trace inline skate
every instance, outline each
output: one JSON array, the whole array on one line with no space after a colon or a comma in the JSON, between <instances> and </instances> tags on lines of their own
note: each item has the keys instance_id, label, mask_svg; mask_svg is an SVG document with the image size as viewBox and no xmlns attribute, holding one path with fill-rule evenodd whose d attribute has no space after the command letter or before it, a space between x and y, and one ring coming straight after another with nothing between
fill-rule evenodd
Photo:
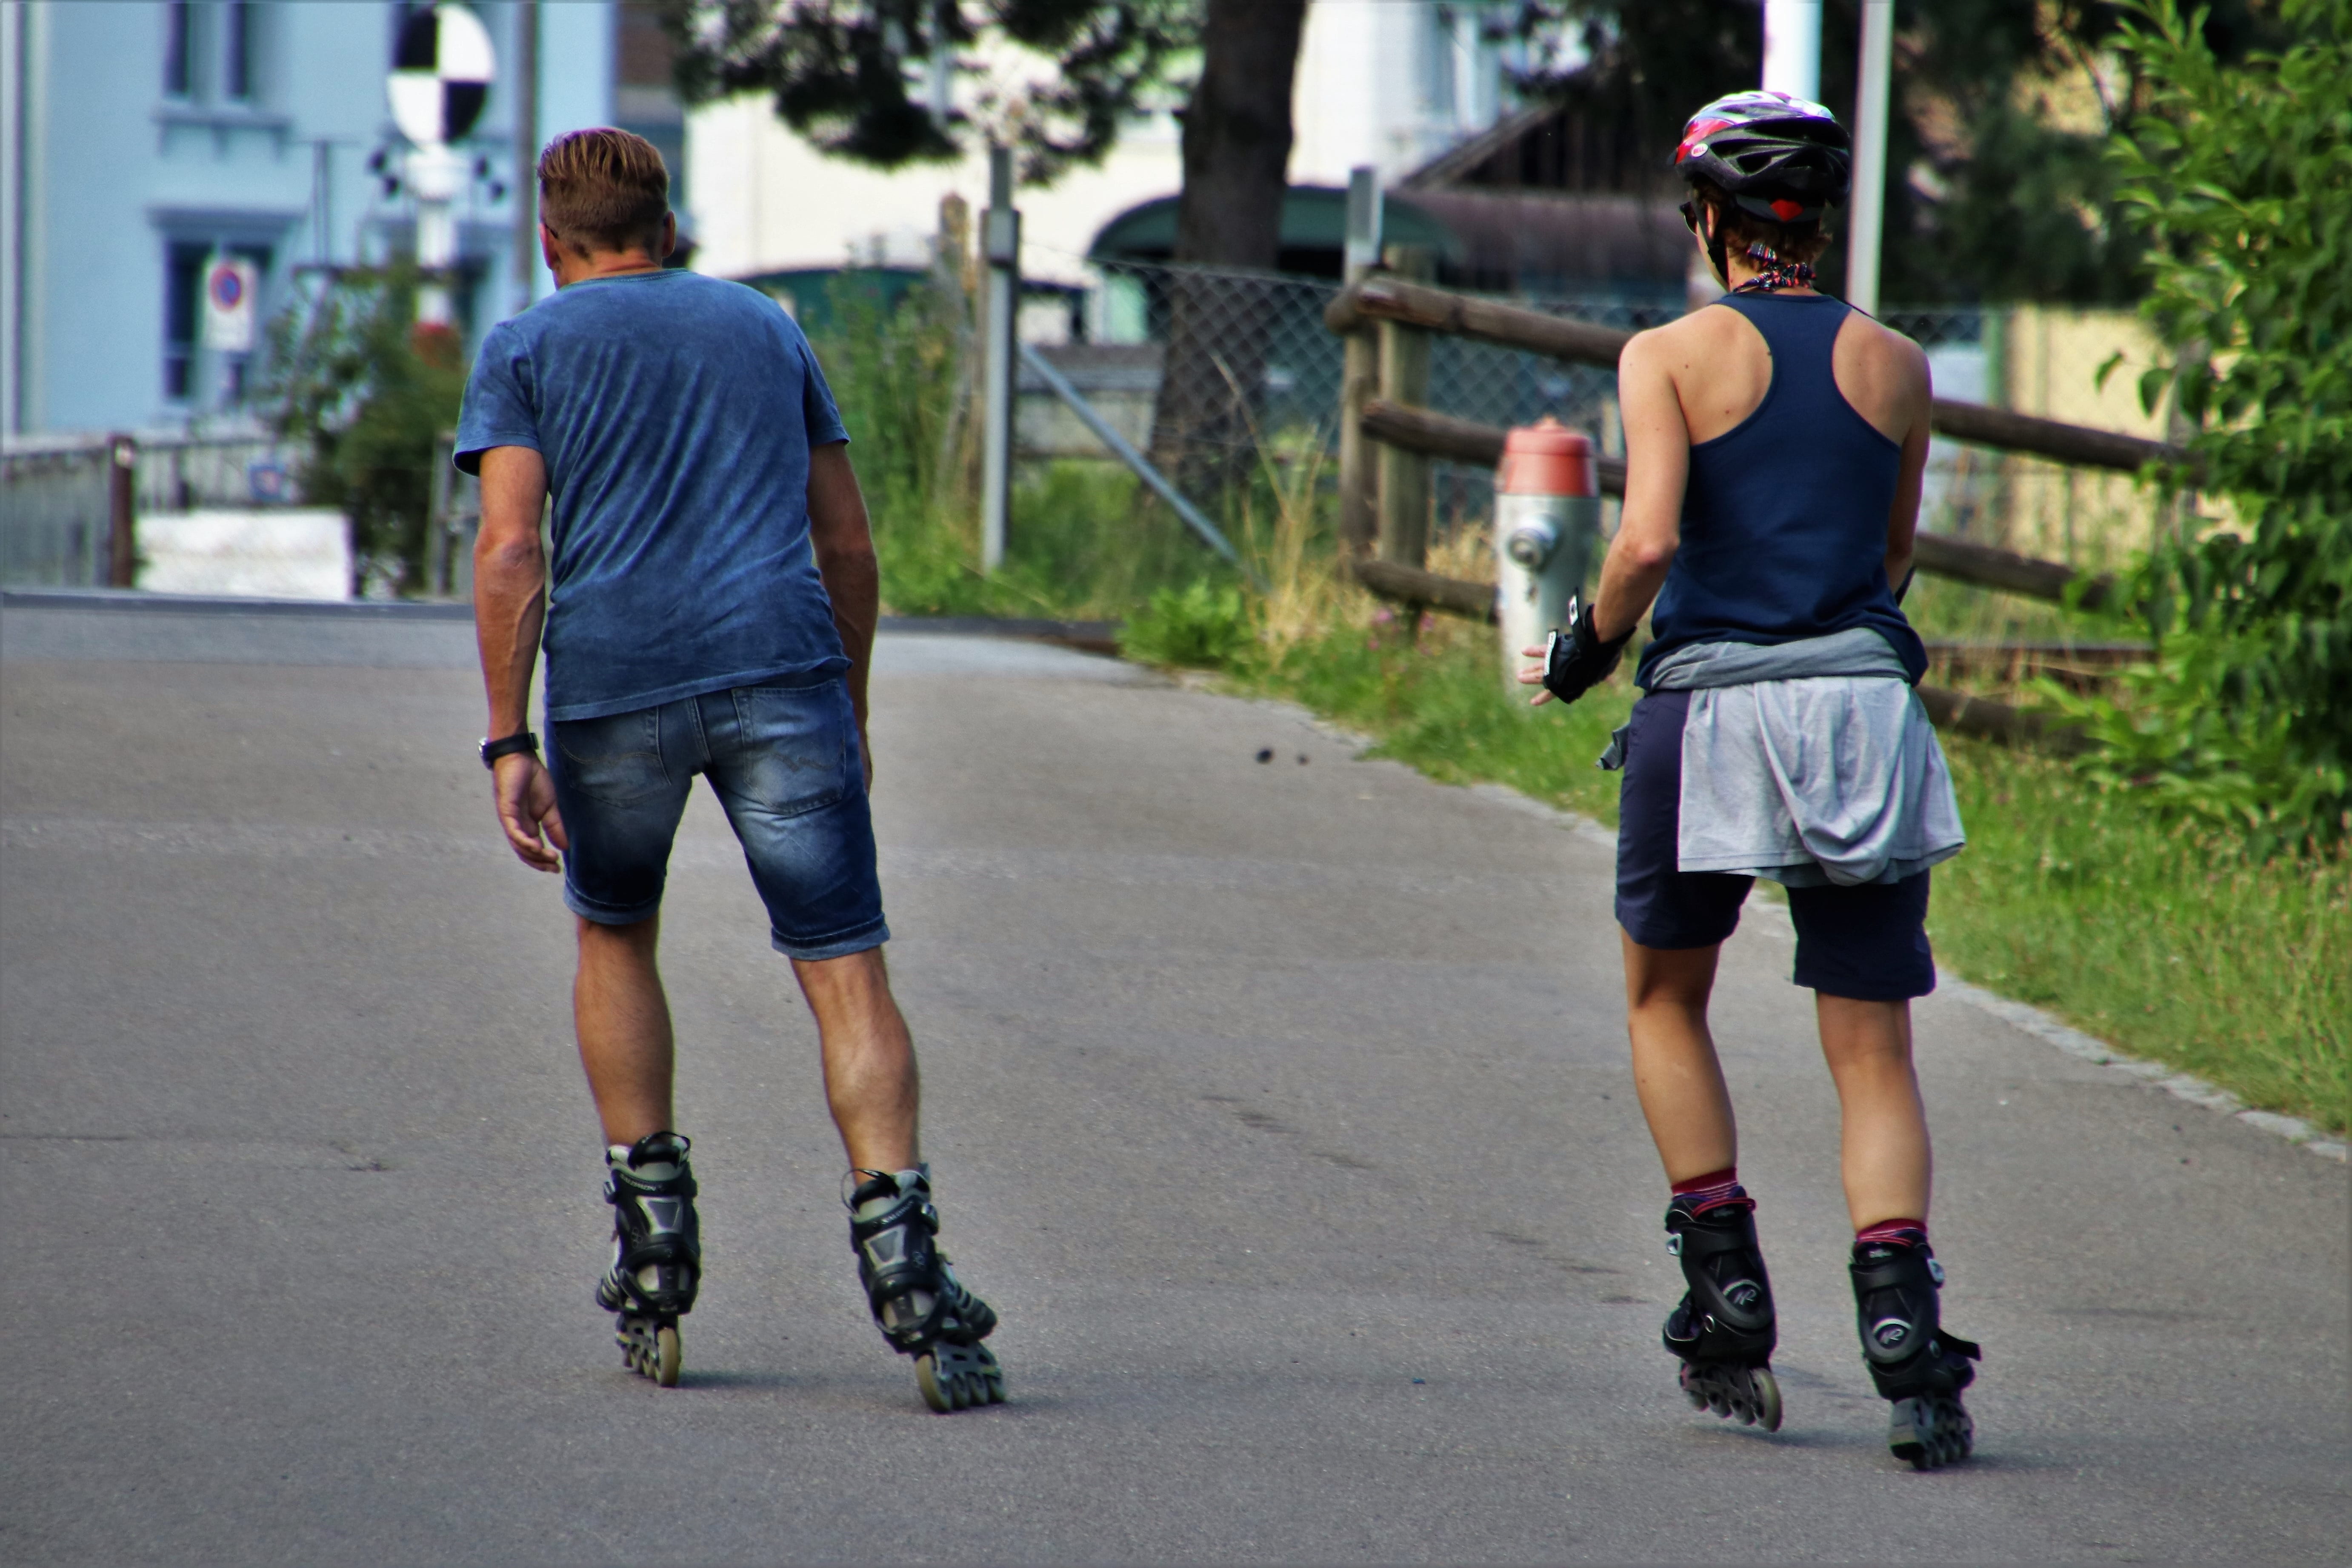
<instances>
[{"instance_id":1,"label":"inline skate","mask_svg":"<svg viewBox=\"0 0 2352 1568\"><path fill-rule=\"evenodd\" d=\"M1769 1283L1756 1237L1753 1201L1740 1194L1696 1205L1678 1195L1669 1206L1664 1219L1669 1252L1677 1258L1689 1289L1664 1325L1664 1346L1682 1361L1680 1386L1694 1406L1776 1432L1782 1419L1781 1396L1769 1363L1777 1342L1777 1326Z\"/></svg>"},{"instance_id":2,"label":"inline skate","mask_svg":"<svg viewBox=\"0 0 2352 1568\"><path fill-rule=\"evenodd\" d=\"M1864 1361L1879 1394L1892 1402L1889 1441L1892 1453L1922 1471L1967 1459L1973 1448L1973 1422L1958 1396L1973 1380L1981 1347L1941 1330L1938 1295L1945 1273L1921 1234L1916 1240L1858 1240L1853 1248L1851 1271Z\"/></svg>"},{"instance_id":3,"label":"inline skate","mask_svg":"<svg viewBox=\"0 0 2352 1568\"><path fill-rule=\"evenodd\" d=\"M914 1358L919 1388L932 1411L941 1413L1004 1400L1003 1369L982 1341L998 1326L995 1310L958 1281L936 1240L940 1221L931 1195L928 1165L890 1173L857 1170L848 1178L857 1184L845 1199L851 1215L851 1241L874 1320L893 1350Z\"/></svg>"},{"instance_id":4,"label":"inline skate","mask_svg":"<svg viewBox=\"0 0 2352 1568\"><path fill-rule=\"evenodd\" d=\"M678 1319L693 1308L698 1288L701 1258L695 1199L698 1189L688 1160L690 1140L671 1131L656 1131L625 1148L616 1145L608 1150L604 1199L614 1210L614 1258L594 1291L598 1305L615 1313L616 1341L630 1369L665 1387L677 1386L683 1360Z\"/></svg>"}]
</instances>

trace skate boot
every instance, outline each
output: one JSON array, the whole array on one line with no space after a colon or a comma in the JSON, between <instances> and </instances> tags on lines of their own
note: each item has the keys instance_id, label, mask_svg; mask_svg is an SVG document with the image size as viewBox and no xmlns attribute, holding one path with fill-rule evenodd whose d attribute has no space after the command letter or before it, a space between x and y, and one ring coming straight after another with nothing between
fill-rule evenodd
<instances>
[{"instance_id":1,"label":"skate boot","mask_svg":"<svg viewBox=\"0 0 2352 1568\"><path fill-rule=\"evenodd\" d=\"M1864 1360L1880 1395L1893 1402L1888 1441L1894 1455L1923 1471L1964 1459L1973 1451L1973 1424L1958 1395L1973 1380L1981 1348L1941 1330L1937 1296L1945 1273L1922 1236L1916 1242L1872 1240L1854 1244L1851 1270Z\"/></svg>"},{"instance_id":2,"label":"skate boot","mask_svg":"<svg viewBox=\"0 0 2352 1568\"><path fill-rule=\"evenodd\" d=\"M627 1148L611 1147L604 1197L614 1210L614 1258L595 1289L598 1305L615 1313L616 1341L630 1369L667 1388L677 1385L683 1358L677 1320L693 1307L700 1281L698 1220L693 1201L698 1190L688 1159L690 1141L672 1131L656 1131Z\"/></svg>"},{"instance_id":3,"label":"skate boot","mask_svg":"<svg viewBox=\"0 0 2352 1568\"><path fill-rule=\"evenodd\" d=\"M893 1173L860 1170L850 1174L858 1184L845 1200L851 1215L851 1240L875 1321L892 1349L914 1358L919 1386L929 1407L939 1413L1003 1401L1003 1370L982 1341L998 1325L995 1311L957 1280L935 1241L940 1221L932 1203L928 1164Z\"/></svg>"},{"instance_id":4,"label":"skate boot","mask_svg":"<svg viewBox=\"0 0 2352 1568\"><path fill-rule=\"evenodd\" d=\"M1681 1360L1680 1385L1694 1406L1776 1432L1782 1419L1781 1397L1769 1362L1777 1342L1777 1325L1769 1280L1756 1237L1752 1201L1742 1195L1695 1205L1678 1195L1665 1213L1669 1251L1678 1258L1689 1289L1664 1325L1664 1346Z\"/></svg>"}]
</instances>

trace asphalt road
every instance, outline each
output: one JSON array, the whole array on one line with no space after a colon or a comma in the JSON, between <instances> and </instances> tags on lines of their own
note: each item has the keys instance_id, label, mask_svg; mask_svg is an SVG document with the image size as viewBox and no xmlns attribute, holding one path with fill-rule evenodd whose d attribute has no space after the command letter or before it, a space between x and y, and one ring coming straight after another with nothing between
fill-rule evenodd
<instances>
[{"instance_id":1,"label":"asphalt road","mask_svg":"<svg viewBox=\"0 0 2352 1568\"><path fill-rule=\"evenodd\" d=\"M1679 1283L1657 1227L1664 1195L1625 1066L1605 847L1486 795L1434 785L1272 708L1181 689L1111 662L1030 645L897 636L877 658L875 747L893 969L924 1055L928 1141L958 1262L1003 1312L1008 1406L935 1417L866 1321L848 1250L812 1035L720 816L698 791L672 875L664 956L681 1040L680 1121L695 1140L710 1271L676 1392L626 1374L588 1294L604 1250L598 1141L569 1043L567 921L555 888L503 851L469 748L480 717L463 623L11 607L0 619L0 1300L14 1349L1 1397L0 1559L12 1563L724 1563L798 1560L2342 1560L2352 1472L2347 1172L1938 997L1917 1009L1922 1073L1937 1131L1948 1322L1986 1344L1973 1464L1922 1476L1895 1464L1853 1340L1832 1100L1779 921L1758 915L1729 947L1717 1015L1781 1307L1787 1426L1771 1438L1690 1413L1654 1336Z\"/></svg>"}]
</instances>

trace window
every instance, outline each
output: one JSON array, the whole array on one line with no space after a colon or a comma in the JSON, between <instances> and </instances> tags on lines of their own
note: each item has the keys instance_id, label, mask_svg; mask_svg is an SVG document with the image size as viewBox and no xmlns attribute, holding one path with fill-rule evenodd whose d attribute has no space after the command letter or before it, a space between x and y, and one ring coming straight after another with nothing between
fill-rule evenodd
<instances>
[{"instance_id":1,"label":"window","mask_svg":"<svg viewBox=\"0 0 2352 1568\"><path fill-rule=\"evenodd\" d=\"M194 394L194 372L203 270L213 247L209 243L175 241L167 246L165 274L163 385L165 399L174 403L187 403Z\"/></svg>"},{"instance_id":2,"label":"window","mask_svg":"<svg viewBox=\"0 0 2352 1568\"><path fill-rule=\"evenodd\" d=\"M232 101L247 101L252 99L255 9L254 0L228 0L225 6L222 79L225 97Z\"/></svg>"},{"instance_id":3,"label":"window","mask_svg":"<svg viewBox=\"0 0 2352 1568\"><path fill-rule=\"evenodd\" d=\"M166 0L163 91L170 97L187 98L192 92L192 0Z\"/></svg>"}]
</instances>

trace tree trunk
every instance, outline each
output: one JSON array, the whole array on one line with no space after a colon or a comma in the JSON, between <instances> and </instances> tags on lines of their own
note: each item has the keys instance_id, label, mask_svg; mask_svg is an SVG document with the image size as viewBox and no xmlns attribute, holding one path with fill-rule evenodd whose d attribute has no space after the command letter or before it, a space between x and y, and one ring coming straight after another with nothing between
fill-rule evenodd
<instances>
[{"instance_id":1,"label":"tree trunk","mask_svg":"<svg viewBox=\"0 0 2352 1568\"><path fill-rule=\"evenodd\" d=\"M1213 490L1245 471L1254 450L1252 414L1262 398L1274 303L1273 290L1238 279L1186 271L1186 266L1270 271L1277 265L1287 163L1293 142L1291 107L1296 64L1306 10L1305 0L1208 0L1202 73L1183 118L1181 146L1183 174L1170 291L1169 339L1152 439L1155 457L1188 492Z\"/></svg>"}]
</instances>

